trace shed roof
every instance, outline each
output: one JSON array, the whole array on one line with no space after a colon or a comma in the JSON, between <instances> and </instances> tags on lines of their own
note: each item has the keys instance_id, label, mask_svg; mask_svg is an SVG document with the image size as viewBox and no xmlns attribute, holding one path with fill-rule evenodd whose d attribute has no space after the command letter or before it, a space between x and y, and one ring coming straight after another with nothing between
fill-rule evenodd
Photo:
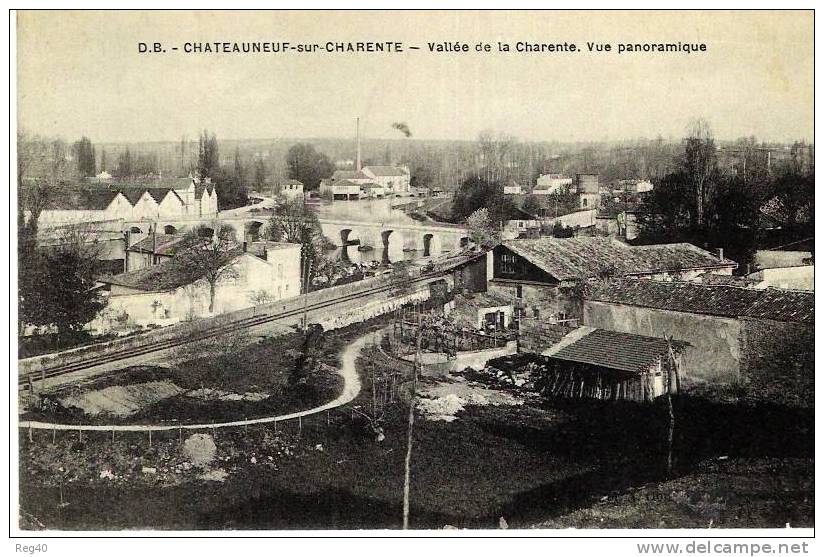
<instances>
[{"instance_id":1,"label":"shed roof","mask_svg":"<svg viewBox=\"0 0 824 557\"><path fill-rule=\"evenodd\" d=\"M814 323L814 292L773 289L762 290L732 286L699 284L688 282L670 282L626 279L609 281L592 287L586 297L587 300L622 304L659 309L734 318L743 317L770 319L780 321Z\"/></svg>"},{"instance_id":2,"label":"shed roof","mask_svg":"<svg viewBox=\"0 0 824 557\"><path fill-rule=\"evenodd\" d=\"M548 357L588 364L605 368L629 372L636 372L645 370L661 356L668 353L668 345L666 339L598 329L593 329L576 340L564 346ZM673 345L676 350L684 347L686 343L673 341ZM580 328L572 331L570 335L580 334Z\"/></svg>"},{"instance_id":3,"label":"shed roof","mask_svg":"<svg viewBox=\"0 0 824 557\"><path fill-rule=\"evenodd\" d=\"M504 241L503 245L559 280L571 280L595 277L610 268L617 276L640 275L689 269L710 269L738 266L735 262L727 259L721 260L713 254L688 243L680 243L639 246L631 246L615 239L584 237L563 239L542 237L535 239L523 239Z\"/></svg>"}]
</instances>

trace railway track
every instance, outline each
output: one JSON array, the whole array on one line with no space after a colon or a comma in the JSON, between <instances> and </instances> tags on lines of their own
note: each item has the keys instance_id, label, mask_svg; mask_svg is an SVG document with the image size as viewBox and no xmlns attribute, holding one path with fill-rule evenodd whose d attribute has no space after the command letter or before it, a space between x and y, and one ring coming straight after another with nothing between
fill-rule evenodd
<instances>
[{"instance_id":1,"label":"railway track","mask_svg":"<svg viewBox=\"0 0 824 557\"><path fill-rule=\"evenodd\" d=\"M80 361L50 368L20 376L18 380L18 388L27 389L31 382L39 381L98 366L177 347L187 343L199 341L219 336L239 330L280 320L333 306L342 303L348 302L390 290L397 285L391 284L360 292L350 293L333 299L282 312L242 319L205 331L201 334L166 340L151 344L132 348L109 354L97 356ZM413 284L442 275L442 271L426 274L412 280Z\"/></svg>"}]
</instances>

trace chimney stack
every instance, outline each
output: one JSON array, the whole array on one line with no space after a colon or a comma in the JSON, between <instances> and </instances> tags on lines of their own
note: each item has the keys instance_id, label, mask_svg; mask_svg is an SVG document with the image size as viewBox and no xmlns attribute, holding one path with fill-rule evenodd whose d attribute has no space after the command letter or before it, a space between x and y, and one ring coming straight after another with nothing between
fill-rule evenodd
<instances>
[{"instance_id":1,"label":"chimney stack","mask_svg":"<svg viewBox=\"0 0 824 557\"><path fill-rule=\"evenodd\" d=\"M722 248L718 248L718 254L719 260L723 261L724 259L724 249Z\"/></svg>"}]
</instances>

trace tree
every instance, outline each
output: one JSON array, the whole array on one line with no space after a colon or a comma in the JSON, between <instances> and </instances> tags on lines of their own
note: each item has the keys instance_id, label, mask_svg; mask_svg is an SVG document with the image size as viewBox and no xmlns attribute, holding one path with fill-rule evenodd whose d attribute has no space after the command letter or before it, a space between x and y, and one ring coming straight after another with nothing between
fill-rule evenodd
<instances>
[{"instance_id":1,"label":"tree","mask_svg":"<svg viewBox=\"0 0 824 557\"><path fill-rule=\"evenodd\" d=\"M500 238L498 229L489 217L489 212L487 208L481 208L472 213L466 220L466 225L469 232L470 240L478 246L486 248L492 247L499 242Z\"/></svg>"},{"instance_id":2,"label":"tree","mask_svg":"<svg viewBox=\"0 0 824 557\"><path fill-rule=\"evenodd\" d=\"M116 172L117 176L123 178L129 177L133 175L132 159L130 151L128 147L126 147L125 151L119 155L118 160Z\"/></svg>"},{"instance_id":3,"label":"tree","mask_svg":"<svg viewBox=\"0 0 824 557\"><path fill-rule=\"evenodd\" d=\"M78 174L82 177L94 176L96 172L95 151L90 139L84 136L73 145L74 156L76 158Z\"/></svg>"},{"instance_id":4,"label":"tree","mask_svg":"<svg viewBox=\"0 0 824 557\"><path fill-rule=\"evenodd\" d=\"M287 153L286 158L289 174L289 178L297 180L304 184L305 190L309 191L318 189L321 179L329 177L333 173L334 169L333 165L325 154L317 152L313 146L308 144L300 143L290 147Z\"/></svg>"},{"instance_id":5,"label":"tree","mask_svg":"<svg viewBox=\"0 0 824 557\"><path fill-rule=\"evenodd\" d=\"M182 248L171 261L179 272L187 276L189 282L193 283L200 279L204 279L209 286L209 313L213 313L216 293L216 287L221 281L233 279L239 277L239 272L232 260L238 255L237 244L234 239L232 228L226 225L214 225L214 228L201 227L187 233L183 241ZM214 236L207 237L209 230L214 230Z\"/></svg>"},{"instance_id":6,"label":"tree","mask_svg":"<svg viewBox=\"0 0 824 557\"><path fill-rule=\"evenodd\" d=\"M326 241L323 236L320 223L315 212L300 199L292 199L279 203L274 209L274 213L265 230L265 236L274 241L296 243L301 244L301 275L305 280L303 287L306 292L315 276L317 276L320 269L324 268L323 253Z\"/></svg>"},{"instance_id":7,"label":"tree","mask_svg":"<svg viewBox=\"0 0 824 557\"><path fill-rule=\"evenodd\" d=\"M537 196L530 194L525 197L522 205L521 210L526 213L532 215L537 216L541 214L543 207L537 197Z\"/></svg>"},{"instance_id":8,"label":"tree","mask_svg":"<svg viewBox=\"0 0 824 557\"><path fill-rule=\"evenodd\" d=\"M99 290L94 288L100 268L99 258L100 248L83 235L79 229L76 233L71 230L60 245L33 250L23 253L21 257L21 267L24 271L19 284L18 295L21 322L38 327L53 327L57 329L57 345L65 334L78 332L104 308L106 303Z\"/></svg>"},{"instance_id":9,"label":"tree","mask_svg":"<svg viewBox=\"0 0 824 557\"><path fill-rule=\"evenodd\" d=\"M256 157L254 162L253 173L254 178L253 184L257 191L261 191L265 188L267 174L264 162L261 157Z\"/></svg>"},{"instance_id":10,"label":"tree","mask_svg":"<svg viewBox=\"0 0 824 557\"><path fill-rule=\"evenodd\" d=\"M487 208L490 220L500 226L506 221L511 219L514 211L514 206L509 198L504 196L502 187L497 183L491 183L475 177L470 177L464 181L455 193L452 204L452 218L454 222L461 222L478 209Z\"/></svg>"},{"instance_id":11,"label":"tree","mask_svg":"<svg viewBox=\"0 0 824 557\"><path fill-rule=\"evenodd\" d=\"M691 186L695 199L695 223L698 227L705 223L705 214L712 197L714 183L718 175L717 160L715 144L709 123L702 119L698 119L691 124L688 137L684 141L684 170Z\"/></svg>"},{"instance_id":12,"label":"tree","mask_svg":"<svg viewBox=\"0 0 824 557\"><path fill-rule=\"evenodd\" d=\"M218 174L220 169L218 143L214 132L210 136L207 130L203 130L199 138L197 172L201 179L208 177L215 178Z\"/></svg>"}]
</instances>

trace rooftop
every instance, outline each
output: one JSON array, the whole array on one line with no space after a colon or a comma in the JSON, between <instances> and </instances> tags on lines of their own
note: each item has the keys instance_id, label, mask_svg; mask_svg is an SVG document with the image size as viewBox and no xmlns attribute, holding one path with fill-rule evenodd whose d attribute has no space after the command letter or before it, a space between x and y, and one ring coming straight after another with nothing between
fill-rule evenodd
<instances>
[{"instance_id":1,"label":"rooftop","mask_svg":"<svg viewBox=\"0 0 824 557\"><path fill-rule=\"evenodd\" d=\"M169 291L194 282L202 278L205 274L202 269L198 269L187 266L178 258L174 257L158 264L141 269L115 275L100 277L100 282L148 292L162 292ZM236 248L223 254L224 265L228 265L242 253L241 248Z\"/></svg>"},{"instance_id":2,"label":"rooftop","mask_svg":"<svg viewBox=\"0 0 824 557\"><path fill-rule=\"evenodd\" d=\"M47 205L47 210L96 210L103 211L108 207L117 195L118 191L109 191L84 188L82 189L72 189L61 191L59 195L53 196Z\"/></svg>"},{"instance_id":3,"label":"rooftop","mask_svg":"<svg viewBox=\"0 0 824 557\"><path fill-rule=\"evenodd\" d=\"M631 305L666 310L734 318L743 317L770 319L778 321L814 323L814 293L807 291L794 291L768 288L761 290L733 286L705 285L688 282L670 282L626 279L609 281L592 287L586 296L587 300Z\"/></svg>"},{"instance_id":4,"label":"rooftop","mask_svg":"<svg viewBox=\"0 0 824 557\"><path fill-rule=\"evenodd\" d=\"M370 165L370 166L363 167L376 176L406 176L407 174L404 170L400 168L395 166L385 165L376 165L374 166Z\"/></svg>"},{"instance_id":5,"label":"rooftop","mask_svg":"<svg viewBox=\"0 0 824 557\"><path fill-rule=\"evenodd\" d=\"M543 238L510 240L503 242L504 246L561 281L595 277L609 269L619 276L641 275L690 269L704 269L736 267L736 262L727 259L721 260L716 256L691 244L681 243L640 246L631 246L615 239L587 237L569 238Z\"/></svg>"},{"instance_id":6,"label":"rooftop","mask_svg":"<svg viewBox=\"0 0 824 557\"><path fill-rule=\"evenodd\" d=\"M155 234L154 237L150 235L128 248L128 251L147 253L170 256L174 255L176 251L176 247L185 237L180 234Z\"/></svg>"},{"instance_id":7,"label":"rooftop","mask_svg":"<svg viewBox=\"0 0 824 557\"><path fill-rule=\"evenodd\" d=\"M644 371L660 357L668 353L668 345L666 339L583 327L575 329L562 339L559 344L563 344L565 339L580 337L564 345L548 357L569 361L588 364L599 367L629 372ZM682 342L672 342L675 349L681 348L686 344Z\"/></svg>"}]
</instances>

